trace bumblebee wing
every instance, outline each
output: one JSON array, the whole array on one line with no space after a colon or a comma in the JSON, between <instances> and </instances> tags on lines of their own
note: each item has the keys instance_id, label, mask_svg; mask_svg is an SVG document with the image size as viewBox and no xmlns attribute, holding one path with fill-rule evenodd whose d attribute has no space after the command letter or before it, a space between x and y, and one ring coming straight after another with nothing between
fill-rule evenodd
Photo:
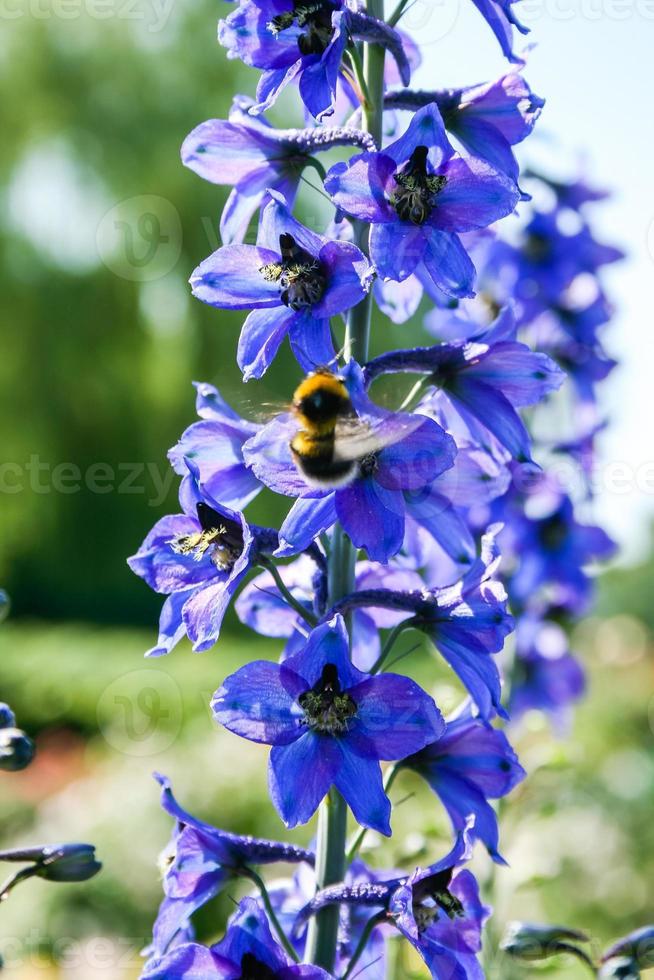
<instances>
[{"instance_id":1,"label":"bumblebee wing","mask_svg":"<svg viewBox=\"0 0 654 980\"><path fill-rule=\"evenodd\" d=\"M339 419L335 431L333 459L340 461L353 461L362 459L400 441L417 428L423 420L420 416L390 416L389 417L368 421L355 417Z\"/></svg>"}]
</instances>

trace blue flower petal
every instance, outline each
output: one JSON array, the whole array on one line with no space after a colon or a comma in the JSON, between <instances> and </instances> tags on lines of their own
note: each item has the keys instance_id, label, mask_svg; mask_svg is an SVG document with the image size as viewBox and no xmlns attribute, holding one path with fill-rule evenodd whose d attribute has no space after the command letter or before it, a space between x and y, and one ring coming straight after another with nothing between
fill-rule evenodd
<instances>
[{"instance_id":1,"label":"blue flower petal","mask_svg":"<svg viewBox=\"0 0 654 980\"><path fill-rule=\"evenodd\" d=\"M332 738L318 736L311 732L306 733L289 745L273 747L270 754L269 773L269 791L273 802L284 823L289 829L309 821L333 783L342 761L336 741Z\"/></svg>"},{"instance_id":2,"label":"blue flower petal","mask_svg":"<svg viewBox=\"0 0 654 980\"><path fill-rule=\"evenodd\" d=\"M215 719L230 731L252 741L273 745L284 745L296 739L302 730L303 713L286 686L282 682L280 665L264 661L253 661L228 677L214 695L211 704Z\"/></svg>"},{"instance_id":3,"label":"blue flower petal","mask_svg":"<svg viewBox=\"0 0 654 980\"><path fill-rule=\"evenodd\" d=\"M274 359L281 344L298 315L294 310L281 304L271 309L255 309L248 315L243 326L239 340L237 356L237 360L245 381L262 377Z\"/></svg>"},{"instance_id":4,"label":"blue flower petal","mask_svg":"<svg viewBox=\"0 0 654 980\"><path fill-rule=\"evenodd\" d=\"M207 304L221 308L237 310L244 309L275 307L281 304L277 283L273 281L267 281L259 270L268 263L278 263L280 259L279 251L248 245L228 245L219 249L201 263L192 274L190 281L194 295Z\"/></svg>"}]
</instances>

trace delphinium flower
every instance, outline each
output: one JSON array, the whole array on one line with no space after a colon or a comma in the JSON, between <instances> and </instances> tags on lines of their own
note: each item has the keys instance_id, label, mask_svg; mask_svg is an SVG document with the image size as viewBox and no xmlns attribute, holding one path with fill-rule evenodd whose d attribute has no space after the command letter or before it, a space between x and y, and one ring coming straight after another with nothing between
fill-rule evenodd
<instances>
[{"instance_id":1,"label":"delphinium flower","mask_svg":"<svg viewBox=\"0 0 654 980\"><path fill-rule=\"evenodd\" d=\"M162 905L144 978L261 978L383 976L385 935L395 928L417 949L435 980L479 980L482 927L489 913L465 864L477 839L500 864L498 821L489 801L506 796L525 775L499 721L535 705L553 714L576 693L566 630L590 598L586 561L607 555L611 545L600 529L581 523L570 498L539 465L554 454L583 455L587 478L596 430L595 384L605 367L599 332L609 313L597 271L619 253L597 242L582 209L595 198L584 185L550 183L548 211L535 202L510 242L499 221L530 199L512 149L530 134L544 104L515 70L490 83L424 92L407 88L418 53L395 28L408 5L402 0L387 24L378 0L239 0L218 30L229 56L262 70L255 101L239 96L228 119L204 122L184 141L183 160L202 177L233 188L221 221L224 245L198 266L191 279L194 295L210 306L247 313L236 358L246 380L262 378L286 337L304 378L289 408L265 424L241 418L212 385L197 385L199 416L169 453L179 477L182 513L161 519L129 564L154 588L166 596L156 653L167 652L187 633L197 651L214 644L231 598L243 623L286 644L277 663L253 658L223 681L212 699L213 717L233 734L270 746L270 798L288 828L308 822L319 808L316 852L221 831L181 811L164 779L164 806L176 819ZM353 859L368 829L391 834L390 783L401 768L419 772L444 804L456 839L452 853L423 869L382 872ZM462 703L446 723L432 697L411 678L388 672L396 644L408 629L421 630L466 689ZM379 307L397 323L409 318L425 295L434 305L424 325L439 343L368 353L373 291ZM222 942L210 946L193 942L192 916L233 878L250 878L260 896L242 900ZM319 229L302 224L293 213L299 181L306 166L324 174L316 155L338 146L341 156L322 183L333 208ZM541 436L538 408L562 383L564 369L573 377L575 431ZM292 82L317 125L276 130L261 115ZM510 60L515 61L513 0L474 0ZM279 531L255 525L242 514L258 494L272 490L292 503ZM380 375L422 375L397 409L381 406L368 390ZM277 859L301 864L293 884L269 890L254 868ZM515 613L521 621L513 657L507 656L504 686L499 659ZM346 843L347 806L361 829ZM345 428L358 432L357 451L343 446ZM555 627L560 645L556 676L550 665ZM256 244L242 244L258 211ZM344 126L325 128L323 117L347 120Z\"/></svg>"},{"instance_id":2,"label":"delphinium flower","mask_svg":"<svg viewBox=\"0 0 654 980\"><path fill-rule=\"evenodd\" d=\"M563 729L568 721L571 706L583 696L586 686L584 668L571 651L565 624L571 621L565 610L538 603L530 602L519 617L516 632L515 659L512 666L512 680L509 706L512 719L517 720L528 710L540 710L551 718L556 728Z\"/></svg>"},{"instance_id":3,"label":"delphinium flower","mask_svg":"<svg viewBox=\"0 0 654 980\"><path fill-rule=\"evenodd\" d=\"M531 133L544 105L544 100L533 93L521 73L511 72L494 81L456 89L429 91L407 89L390 92L385 96L385 106L389 108L414 111L432 103L436 104L440 112L446 129L469 155L485 161L499 172L504 174L517 184L520 169L511 147L520 143Z\"/></svg>"},{"instance_id":4,"label":"delphinium flower","mask_svg":"<svg viewBox=\"0 0 654 980\"><path fill-rule=\"evenodd\" d=\"M240 0L238 8L219 24L219 40L228 49L228 57L239 58L247 64L263 70L257 90L256 110L260 111L270 106L289 83L298 81L300 95L307 109L318 119L332 113L344 53L349 42L363 41L386 46L397 62L404 84L410 81L410 69L400 36L382 21L364 14L352 0L326 0L316 3L293 0Z\"/></svg>"},{"instance_id":5,"label":"delphinium flower","mask_svg":"<svg viewBox=\"0 0 654 980\"><path fill-rule=\"evenodd\" d=\"M530 437L515 409L536 403L561 385L564 379L563 373L547 355L534 352L515 339L515 322L510 310L506 310L490 328L464 342L443 343L432 347L393 351L378 357L365 366L364 375L368 385L383 373L414 372L423 374L440 396L450 400L465 420L469 416L490 431L518 462L530 462Z\"/></svg>"},{"instance_id":6,"label":"delphinium flower","mask_svg":"<svg viewBox=\"0 0 654 980\"><path fill-rule=\"evenodd\" d=\"M270 365L286 335L302 367L309 370L334 360L335 354L329 319L359 304L371 286L373 270L365 256L354 244L333 241L308 229L294 218L283 198L271 191L271 199L262 214L257 245L228 245L217 250L196 269L191 278L194 295L209 305L231 310L251 310L242 329L238 350L238 362L246 380L261 377Z\"/></svg>"},{"instance_id":7,"label":"delphinium flower","mask_svg":"<svg viewBox=\"0 0 654 980\"><path fill-rule=\"evenodd\" d=\"M277 546L277 534L270 529L248 524L241 512L223 506L206 493L199 484L199 470L188 460L189 472L180 485L180 502L184 513L166 516L156 523L137 553L128 560L130 568L157 592L167 595L161 614L159 639L156 646L149 651L150 657L168 653L186 633L197 651L203 651L213 645L218 638L224 615L231 599L251 567L257 563L260 555L271 554Z\"/></svg>"},{"instance_id":8,"label":"delphinium flower","mask_svg":"<svg viewBox=\"0 0 654 980\"><path fill-rule=\"evenodd\" d=\"M239 877L247 879L253 869L257 866L281 862L313 864L314 857L312 853L291 844L237 835L219 829L192 816L177 803L169 781L165 776L155 776L162 787L161 803L164 810L176 820L170 843L161 855L164 896L153 930L152 956L164 956L193 913L221 892L230 882Z\"/></svg>"},{"instance_id":9,"label":"delphinium flower","mask_svg":"<svg viewBox=\"0 0 654 980\"><path fill-rule=\"evenodd\" d=\"M233 186L221 216L220 228L223 244L242 243L252 218L262 205L269 189L277 190L292 207L301 178L306 167L316 166L314 154L339 146L354 146L368 150L376 149L372 137L363 131L347 127L313 127L305 129L276 129L262 117L256 117L247 111L252 104L242 96L235 100L227 120L213 119L201 123L185 139L181 152L183 164L211 183Z\"/></svg>"},{"instance_id":10,"label":"delphinium flower","mask_svg":"<svg viewBox=\"0 0 654 980\"><path fill-rule=\"evenodd\" d=\"M513 9L514 4L519 0L473 0L473 2L490 27L499 43L504 56L511 62L521 63L521 59L513 52L513 43L514 39L513 28L516 28L519 33L524 34L528 33L529 29L520 23Z\"/></svg>"},{"instance_id":11,"label":"delphinium flower","mask_svg":"<svg viewBox=\"0 0 654 980\"><path fill-rule=\"evenodd\" d=\"M362 373L356 362L350 361L342 375L358 418L382 436L378 448L372 446L360 463L355 480L335 489L321 489L308 484L296 467L290 446L299 426L293 414L282 415L269 423L243 446L245 460L260 481L279 493L297 498L280 530L280 553L300 552L317 536L339 521L357 547L365 549L370 559L385 562L402 548L406 515L421 509L428 511L427 499L433 482L454 464L456 449L454 441L433 419L385 409L373 404L365 394ZM435 514L448 505L441 499L434 508ZM467 541L459 549L465 555Z\"/></svg>"},{"instance_id":12,"label":"delphinium flower","mask_svg":"<svg viewBox=\"0 0 654 980\"><path fill-rule=\"evenodd\" d=\"M467 689L482 719L489 720L496 714L507 716L501 702L501 684L499 670L493 655L502 649L506 637L513 628L513 621L507 610L505 588L495 576L500 559L496 537L502 525L491 527L484 537L480 556L460 580L453 585L407 593L385 589L376 589L353 593L341 599L334 609L343 612L362 607L376 607L412 611L412 617L407 622L427 635Z\"/></svg>"},{"instance_id":13,"label":"delphinium flower","mask_svg":"<svg viewBox=\"0 0 654 980\"><path fill-rule=\"evenodd\" d=\"M391 880L351 885L337 885L320 891L305 910L301 919L331 904L342 903L368 907L375 922L390 922L411 943L426 963L433 978L449 977L453 980L477 980L482 974L478 958L481 947L481 934L483 925L491 910L481 902L476 878L466 869L461 867L471 856L471 844L467 827L457 838L454 847L445 857L427 868L418 868L410 875Z\"/></svg>"},{"instance_id":14,"label":"delphinium flower","mask_svg":"<svg viewBox=\"0 0 654 980\"><path fill-rule=\"evenodd\" d=\"M347 163L335 165L328 173L325 186L336 206L350 216L371 223L370 254L381 276L402 282L422 263L436 285L447 294L455 297L472 296L475 270L458 234L484 228L513 211L519 199L517 188L512 181L474 157L464 159L456 155L447 138L442 118L436 104L430 104L416 113L403 136L377 153L365 153L354 157Z\"/></svg>"},{"instance_id":15,"label":"delphinium flower","mask_svg":"<svg viewBox=\"0 0 654 980\"><path fill-rule=\"evenodd\" d=\"M553 480L544 475L534 484L527 498L527 511L519 497L514 506L506 511L505 548L517 557L517 567L511 578L511 591L517 600L523 601L548 587L555 588L559 603L572 611L582 611L585 607L591 594L591 581L585 569L591 562L611 558L616 546L604 530L598 526L582 524L577 520L572 501Z\"/></svg>"},{"instance_id":16,"label":"delphinium flower","mask_svg":"<svg viewBox=\"0 0 654 980\"><path fill-rule=\"evenodd\" d=\"M290 606L285 596L279 589L271 573L266 571L247 583L234 606L241 621L260 634L289 640L283 653L286 658L306 644L307 630L306 619ZM356 609L352 618L352 655L355 666L362 670L371 669L381 653L379 630L392 628L411 614L403 611ZM323 605L316 608L315 599L318 593L314 579L316 571L315 562L308 555L303 555L291 563L278 567L278 574L286 589L308 614L324 615L325 609ZM400 564L379 566L374 563L362 561L357 563L355 579L357 588L366 589L385 582L388 588L417 589L423 585L419 572Z\"/></svg>"},{"instance_id":17,"label":"delphinium flower","mask_svg":"<svg viewBox=\"0 0 654 980\"><path fill-rule=\"evenodd\" d=\"M319 967L296 963L273 937L266 914L255 899L244 898L229 922L225 938L211 947L193 942L181 943L162 956L156 955L149 960L142 975L142 980L292 980L297 977L306 980L329 980L329 975Z\"/></svg>"},{"instance_id":18,"label":"delphinium flower","mask_svg":"<svg viewBox=\"0 0 654 980\"><path fill-rule=\"evenodd\" d=\"M496 812L488 801L506 796L526 775L504 733L474 717L468 707L446 722L445 731L437 741L403 761L402 765L420 774L438 796L449 814L454 830L462 833L471 813L476 819L469 832L471 839L481 839L495 861L504 863L498 849L499 832Z\"/></svg>"},{"instance_id":19,"label":"delphinium flower","mask_svg":"<svg viewBox=\"0 0 654 980\"><path fill-rule=\"evenodd\" d=\"M316 895L316 878L314 869L305 864L298 867L292 878L273 882L270 891L270 898L280 923L291 940L298 955L303 958L306 950L307 928L299 916ZM339 911L339 929L334 972L338 977L345 972L355 953L364 934L374 910L367 906L355 904L341 904ZM386 940L391 929L381 921L370 933L363 952L356 964L356 971L362 974L369 980L386 980L388 965ZM373 869L359 858L355 858L349 866L343 883L350 888L359 888L392 878L395 872ZM380 904L378 911L383 911Z\"/></svg>"},{"instance_id":20,"label":"delphinium flower","mask_svg":"<svg viewBox=\"0 0 654 980\"><path fill-rule=\"evenodd\" d=\"M207 383L196 383L196 409L201 421L192 424L185 430L178 442L168 453L168 457L175 471L183 477L188 473L188 460L195 466L204 492L229 507L242 511L260 491L261 485L252 472L244 463L242 449L244 443L259 431L260 425L239 416L237 412L229 406L215 386Z\"/></svg>"},{"instance_id":21,"label":"delphinium flower","mask_svg":"<svg viewBox=\"0 0 654 980\"><path fill-rule=\"evenodd\" d=\"M270 745L269 788L273 802L288 828L308 821L333 785L343 795L358 822L389 836L391 804L384 791L379 760L401 759L437 738L443 728L443 719L433 700L410 679L390 673L372 677L356 669L350 660L348 638L343 619L338 616L312 631L304 648L278 665L265 661L254 661L227 678L212 700L213 716L229 730L250 740Z\"/></svg>"}]
</instances>

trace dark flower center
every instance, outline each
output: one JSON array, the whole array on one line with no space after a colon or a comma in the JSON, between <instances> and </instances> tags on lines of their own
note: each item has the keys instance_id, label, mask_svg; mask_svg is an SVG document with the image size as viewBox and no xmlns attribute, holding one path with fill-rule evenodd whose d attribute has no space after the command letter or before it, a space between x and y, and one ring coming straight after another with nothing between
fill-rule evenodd
<instances>
[{"instance_id":1,"label":"dark flower center","mask_svg":"<svg viewBox=\"0 0 654 980\"><path fill-rule=\"evenodd\" d=\"M197 514L200 527L199 531L178 536L170 542L172 549L175 553L187 556L191 554L198 563L204 558L205 554L210 553L213 564L221 571L229 571L243 551L244 544L242 529L238 523L222 516L201 501L197 506Z\"/></svg>"},{"instance_id":2,"label":"dark flower center","mask_svg":"<svg viewBox=\"0 0 654 980\"><path fill-rule=\"evenodd\" d=\"M247 953L242 957L241 964L241 972L239 980L275 980L277 973L272 970L260 961L251 953Z\"/></svg>"},{"instance_id":3,"label":"dark flower center","mask_svg":"<svg viewBox=\"0 0 654 980\"><path fill-rule=\"evenodd\" d=\"M397 186L390 198L390 203L401 220L418 225L423 224L430 216L436 204L436 198L447 182L447 178L442 175L429 173L427 169L428 151L427 146L418 146L405 166L394 174L394 179Z\"/></svg>"},{"instance_id":4,"label":"dark flower center","mask_svg":"<svg viewBox=\"0 0 654 980\"><path fill-rule=\"evenodd\" d=\"M333 37L332 14L335 8L329 3L322 2L308 3L295 0L293 10L276 15L267 25L268 30L276 36L292 27L298 27L301 31L297 41L299 50L302 55L321 55L329 45Z\"/></svg>"},{"instance_id":5,"label":"dark flower center","mask_svg":"<svg viewBox=\"0 0 654 980\"><path fill-rule=\"evenodd\" d=\"M305 722L310 729L320 734L341 735L347 731L351 720L357 714L357 707L351 696L346 692L342 692L335 664L325 664L320 679L313 688L301 695L298 700L304 712Z\"/></svg>"},{"instance_id":6,"label":"dark flower center","mask_svg":"<svg viewBox=\"0 0 654 980\"><path fill-rule=\"evenodd\" d=\"M542 233L531 231L527 234L523 247L523 253L529 260L535 264L539 264L547 262L551 256L552 252L552 245L550 239Z\"/></svg>"},{"instance_id":7,"label":"dark flower center","mask_svg":"<svg viewBox=\"0 0 654 980\"><path fill-rule=\"evenodd\" d=\"M372 452L363 457L359 462L359 471L361 476L365 478L373 476L378 467L378 457L376 453Z\"/></svg>"},{"instance_id":8,"label":"dark flower center","mask_svg":"<svg viewBox=\"0 0 654 980\"><path fill-rule=\"evenodd\" d=\"M419 932L423 932L430 927L432 923L440 917L440 913L444 912L450 920L465 915L465 910L461 901L449 891L453 869L447 869L420 881L413 889L413 913Z\"/></svg>"},{"instance_id":9,"label":"dark flower center","mask_svg":"<svg viewBox=\"0 0 654 980\"><path fill-rule=\"evenodd\" d=\"M538 530L538 536L542 545L546 551L554 552L559 550L565 543L568 536L569 530L567 523L560 513L556 513L540 523Z\"/></svg>"},{"instance_id":10,"label":"dark flower center","mask_svg":"<svg viewBox=\"0 0 654 980\"><path fill-rule=\"evenodd\" d=\"M280 298L285 305L296 311L312 306L321 300L327 286L327 280L320 261L297 245L291 234L281 234L280 241L281 263L269 263L263 266L259 270L265 280L276 283L280 291Z\"/></svg>"}]
</instances>

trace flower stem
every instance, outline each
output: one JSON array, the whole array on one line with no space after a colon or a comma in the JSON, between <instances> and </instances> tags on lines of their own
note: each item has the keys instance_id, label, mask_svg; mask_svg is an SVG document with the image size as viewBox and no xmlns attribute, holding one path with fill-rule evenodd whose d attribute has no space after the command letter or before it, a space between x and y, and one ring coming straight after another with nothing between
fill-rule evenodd
<instances>
[{"instance_id":1,"label":"flower stem","mask_svg":"<svg viewBox=\"0 0 654 980\"><path fill-rule=\"evenodd\" d=\"M257 888L261 896L264 907L273 928L285 950L294 962L299 963L299 956L291 944L280 923L271 902L269 894L264 881L254 869L248 867L247 875Z\"/></svg>"},{"instance_id":2,"label":"flower stem","mask_svg":"<svg viewBox=\"0 0 654 980\"><path fill-rule=\"evenodd\" d=\"M410 628L412 624L403 621L392 629L377 660L371 668L369 672L374 675L381 670L396 642L404 631Z\"/></svg>"},{"instance_id":3,"label":"flower stem","mask_svg":"<svg viewBox=\"0 0 654 980\"><path fill-rule=\"evenodd\" d=\"M355 967L364 953L369 939L376 926L383 922L387 915L383 912L374 915L368 920L346 971L341 980L349 980L353 973Z\"/></svg>"},{"instance_id":4,"label":"flower stem","mask_svg":"<svg viewBox=\"0 0 654 980\"><path fill-rule=\"evenodd\" d=\"M270 559L262 555L259 559L260 566L268 571L272 577L280 593L285 600L298 614L306 623L312 627L316 625L317 621L316 617L298 600L294 597L283 581L276 564Z\"/></svg>"},{"instance_id":5,"label":"flower stem","mask_svg":"<svg viewBox=\"0 0 654 980\"><path fill-rule=\"evenodd\" d=\"M333 788L321 805L318 820L316 866L316 885L319 890L344 879L346 868L347 807L341 795ZM363 109L362 129L372 135L377 145L381 145L383 118L384 72L385 50L380 45L367 44L364 51L362 87L366 94ZM307 939L306 960L332 973L336 956L340 906L336 904L321 909L310 922ZM334 530L330 552L329 587L329 598L331 607L353 590L356 551L341 526L337 525ZM356 357L359 362L366 362L368 354L373 292L369 292L363 301L350 312L346 333L345 356L347 360ZM369 225L357 221L355 228L355 237L364 251L368 251ZM367 0L367 12L382 21L384 16L384 0Z\"/></svg>"},{"instance_id":6,"label":"flower stem","mask_svg":"<svg viewBox=\"0 0 654 980\"><path fill-rule=\"evenodd\" d=\"M347 820L347 809L344 798L333 788L321 805L319 814L316 851L316 874L317 888L320 889L343 880L345 875L345 844ZM307 961L319 966L331 973L334 967L338 935L340 906L336 904L324 907L314 916L309 925L306 956Z\"/></svg>"}]
</instances>

